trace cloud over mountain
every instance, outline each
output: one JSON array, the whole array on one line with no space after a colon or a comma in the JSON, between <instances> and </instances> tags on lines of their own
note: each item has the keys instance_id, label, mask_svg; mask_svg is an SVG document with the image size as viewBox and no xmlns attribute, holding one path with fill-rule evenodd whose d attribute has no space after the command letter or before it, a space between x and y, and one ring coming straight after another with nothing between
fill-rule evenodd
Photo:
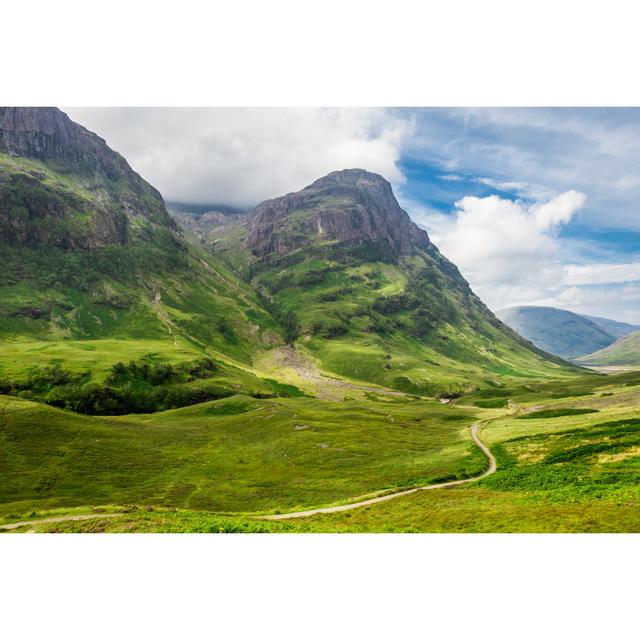
<instances>
[{"instance_id":1,"label":"cloud over mountain","mask_svg":"<svg viewBox=\"0 0 640 640\"><path fill-rule=\"evenodd\" d=\"M412 128L411 118L396 116L380 109L297 108L74 108L66 110L72 118L105 137L109 145L127 157L133 167L160 190L166 199L196 203L221 203L239 206L252 206L263 200L302 188L318 177L337 169L358 167L382 174L393 183L400 184L404 179L397 166L403 141Z\"/></svg>"},{"instance_id":2,"label":"cloud over mountain","mask_svg":"<svg viewBox=\"0 0 640 640\"><path fill-rule=\"evenodd\" d=\"M497 285L519 286L552 282L557 279L561 268L557 261L559 257L559 246L554 235L559 226L566 224L585 202L585 195L574 191L568 191L545 203L530 205L521 202L493 196L483 198L467 196L458 201L453 216L448 217L442 216L426 220L427 228L431 228L430 221L441 250L463 270L476 286Z\"/></svg>"}]
</instances>

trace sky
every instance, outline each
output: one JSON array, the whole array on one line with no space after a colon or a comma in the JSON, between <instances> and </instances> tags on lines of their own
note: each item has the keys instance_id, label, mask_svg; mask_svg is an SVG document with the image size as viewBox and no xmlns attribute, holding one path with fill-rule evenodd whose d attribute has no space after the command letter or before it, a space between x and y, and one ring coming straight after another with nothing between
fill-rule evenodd
<instances>
[{"instance_id":1,"label":"sky","mask_svg":"<svg viewBox=\"0 0 640 640\"><path fill-rule=\"evenodd\" d=\"M333 170L357 167L380 173L391 182L400 203L469 281L474 290L494 311L516 305L546 305L640 324L640 108L445 108L403 109L343 108L67 108L70 117L100 135L169 200L198 204L224 204L248 209L260 201L300 189Z\"/></svg>"}]
</instances>

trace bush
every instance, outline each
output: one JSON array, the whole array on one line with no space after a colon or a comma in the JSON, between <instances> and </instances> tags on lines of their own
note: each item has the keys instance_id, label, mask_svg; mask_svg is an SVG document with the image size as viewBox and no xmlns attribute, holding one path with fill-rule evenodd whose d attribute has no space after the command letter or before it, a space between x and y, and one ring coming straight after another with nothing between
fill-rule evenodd
<instances>
[{"instance_id":1,"label":"bush","mask_svg":"<svg viewBox=\"0 0 640 640\"><path fill-rule=\"evenodd\" d=\"M42 400L54 406L80 413L95 415L118 415L130 413L148 413L197 403L229 396L235 393L219 385L189 386L179 383L183 380L190 382L211 377L217 369L216 363L207 357L194 362L177 365L163 362L153 363L132 361L127 364L120 362L114 364L104 384L90 383L90 373L73 374L56 365L51 367L44 367L32 372L25 382L4 381L0 383L0 392L37 400Z\"/></svg>"},{"instance_id":2,"label":"bush","mask_svg":"<svg viewBox=\"0 0 640 640\"><path fill-rule=\"evenodd\" d=\"M556 409L551 409L535 411L518 416L518 419L532 419L553 418L566 416L586 414L598 412L596 409L584 408L560 408Z\"/></svg>"},{"instance_id":3,"label":"bush","mask_svg":"<svg viewBox=\"0 0 640 640\"><path fill-rule=\"evenodd\" d=\"M492 399L484 400L479 400L473 403L475 407L484 408L502 408L507 406L508 402L508 398L496 398Z\"/></svg>"},{"instance_id":4,"label":"bush","mask_svg":"<svg viewBox=\"0 0 640 640\"><path fill-rule=\"evenodd\" d=\"M342 320L331 321L325 320L327 321L319 321L314 323L312 327L313 333L329 339L342 336L348 333L348 327Z\"/></svg>"}]
</instances>

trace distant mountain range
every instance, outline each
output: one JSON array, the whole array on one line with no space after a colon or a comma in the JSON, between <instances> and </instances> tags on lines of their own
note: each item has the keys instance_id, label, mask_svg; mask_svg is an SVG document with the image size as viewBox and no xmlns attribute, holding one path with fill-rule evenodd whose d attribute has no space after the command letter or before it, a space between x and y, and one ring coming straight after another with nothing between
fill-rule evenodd
<instances>
[{"instance_id":1,"label":"distant mountain range","mask_svg":"<svg viewBox=\"0 0 640 640\"><path fill-rule=\"evenodd\" d=\"M576 362L586 365L603 366L640 366L640 330L620 338L608 347L576 359Z\"/></svg>"},{"instance_id":2,"label":"distant mountain range","mask_svg":"<svg viewBox=\"0 0 640 640\"><path fill-rule=\"evenodd\" d=\"M640 326L595 316L584 316L599 326L609 334L618 338L625 336L636 331L640 330Z\"/></svg>"},{"instance_id":3,"label":"distant mountain range","mask_svg":"<svg viewBox=\"0 0 640 640\"><path fill-rule=\"evenodd\" d=\"M527 306L518 306L497 311L497 316L510 327L542 349L568 359L575 359L605 349L622 337L639 330L639 326L595 316L587 316L564 310L551 307Z\"/></svg>"}]
</instances>

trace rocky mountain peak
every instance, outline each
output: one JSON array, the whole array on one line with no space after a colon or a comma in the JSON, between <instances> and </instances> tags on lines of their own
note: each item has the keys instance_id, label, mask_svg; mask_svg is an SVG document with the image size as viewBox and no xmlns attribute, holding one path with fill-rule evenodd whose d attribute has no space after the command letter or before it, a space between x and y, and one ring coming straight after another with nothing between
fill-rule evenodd
<instances>
[{"instance_id":1,"label":"rocky mountain peak","mask_svg":"<svg viewBox=\"0 0 640 640\"><path fill-rule=\"evenodd\" d=\"M59 109L51 107L0 107L0 235L14 243L49 244L65 247L94 248L110 244L121 244L129 241L144 228L163 227L176 231L176 223L168 216L161 194L136 173L122 156L110 148L103 139L73 121Z\"/></svg>"},{"instance_id":2,"label":"rocky mountain peak","mask_svg":"<svg viewBox=\"0 0 640 640\"><path fill-rule=\"evenodd\" d=\"M332 242L356 244L366 242L383 243L396 258L405 255L410 255L420 250L426 250L430 243L427 233L415 225L396 200L390 183L380 175L360 169L346 169L333 172L319 179L300 191L260 203L252 212L249 222L248 244L255 255L262 257L272 254L282 255L310 244L321 242Z\"/></svg>"}]
</instances>

